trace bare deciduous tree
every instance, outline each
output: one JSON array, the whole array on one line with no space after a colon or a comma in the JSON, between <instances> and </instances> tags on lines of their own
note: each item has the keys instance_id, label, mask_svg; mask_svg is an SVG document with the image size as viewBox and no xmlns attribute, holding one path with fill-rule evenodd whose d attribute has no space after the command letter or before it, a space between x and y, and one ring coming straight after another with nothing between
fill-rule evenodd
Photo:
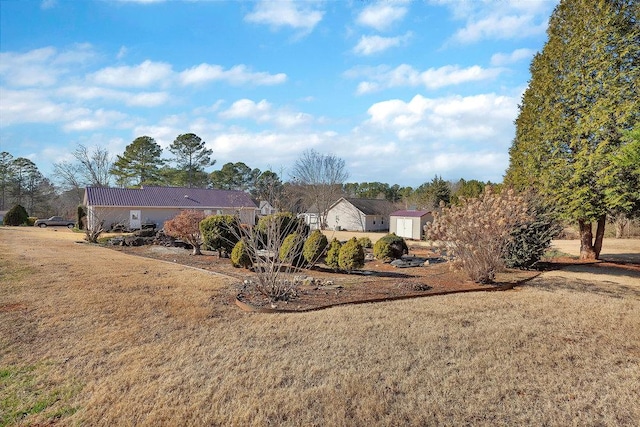
<instances>
[{"instance_id":1,"label":"bare deciduous tree","mask_svg":"<svg viewBox=\"0 0 640 427\"><path fill-rule=\"evenodd\" d=\"M342 186L350 174L346 171L344 160L332 154L321 154L312 149L304 152L294 165L292 173L294 182L304 187L305 195L305 200L308 208L313 206L317 209L321 228L326 229L326 216L329 208L342 194Z\"/></svg>"}]
</instances>

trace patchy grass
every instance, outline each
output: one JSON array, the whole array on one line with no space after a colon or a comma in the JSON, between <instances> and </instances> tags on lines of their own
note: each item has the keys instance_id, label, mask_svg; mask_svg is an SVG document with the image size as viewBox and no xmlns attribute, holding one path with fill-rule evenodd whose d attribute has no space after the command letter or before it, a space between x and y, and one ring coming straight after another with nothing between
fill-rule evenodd
<instances>
[{"instance_id":1,"label":"patchy grass","mask_svg":"<svg viewBox=\"0 0 640 427\"><path fill-rule=\"evenodd\" d=\"M636 425L640 415L637 397L640 393L640 301L634 294L610 296L587 291L565 278L547 285L543 276L514 291L455 295L397 302L345 307L304 314L245 314L232 305L234 280L172 264L138 258L92 245L76 243L47 230L16 231L0 227L0 265L9 270L10 282L0 282L0 379L20 396L6 413L13 414L7 425L36 425L56 421L62 425L438 425ZM0 387L2 399L10 394Z\"/></svg>"},{"instance_id":2,"label":"patchy grass","mask_svg":"<svg viewBox=\"0 0 640 427\"><path fill-rule=\"evenodd\" d=\"M24 421L36 418L53 421L72 415L77 409L64 404L79 392L80 387L76 385L64 384L52 384L51 379L51 365L46 363L40 363L36 365L16 365L0 368L0 427L18 424Z\"/></svg>"}]
</instances>

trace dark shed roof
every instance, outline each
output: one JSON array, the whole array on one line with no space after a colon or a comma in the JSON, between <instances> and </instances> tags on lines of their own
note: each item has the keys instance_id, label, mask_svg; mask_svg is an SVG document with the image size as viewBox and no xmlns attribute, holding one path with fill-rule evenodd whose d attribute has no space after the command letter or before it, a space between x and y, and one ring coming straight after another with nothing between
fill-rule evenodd
<instances>
[{"instance_id":1,"label":"dark shed roof","mask_svg":"<svg viewBox=\"0 0 640 427\"><path fill-rule=\"evenodd\" d=\"M418 210L399 210L397 211L393 212L389 215L391 216L410 217L421 217L431 213L430 211Z\"/></svg>"},{"instance_id":2,"label":"dark shed roof","mask_svg":"<svg viewBox=\"0 0 640 427\"><path fill-rule=\"evenodd\" d=\"M90 206L150 207L193 208L257 208L256 204L247 193L241 191L175 187L145 187L137 189L94 187L87 187L85 193L85 202Z\"/></svg>"}]
</instances>

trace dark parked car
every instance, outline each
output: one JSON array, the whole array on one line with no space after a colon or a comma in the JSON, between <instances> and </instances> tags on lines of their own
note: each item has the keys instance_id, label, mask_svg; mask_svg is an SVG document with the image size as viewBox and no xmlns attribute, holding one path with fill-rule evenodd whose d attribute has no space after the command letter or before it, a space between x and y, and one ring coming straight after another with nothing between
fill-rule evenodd
<instances>
[{"instance_id":1,"label":"dark parked car","mask_svg":"<svg viewBox=\"0 0 640 427\"><path fill-rule=\"evenodd\" d=\"M65 226L69 228L73 228L75 224L74 221L67 220L59 216L54 216L47 219L39 219L35 221L34 225L39 227L44 228L48 226Z\"/></svg>"}]
</instances>

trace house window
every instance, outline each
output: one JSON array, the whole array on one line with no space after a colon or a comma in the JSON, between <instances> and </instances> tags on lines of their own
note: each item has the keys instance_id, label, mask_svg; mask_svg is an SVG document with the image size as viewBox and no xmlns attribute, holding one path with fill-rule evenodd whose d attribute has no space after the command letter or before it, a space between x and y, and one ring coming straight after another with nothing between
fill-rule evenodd
<instances>
[{"instance_id":1,"label":"house window","mask_svg":"<svg viewBox=\"0 0 640 427\"><path fill-rule=\"evenodd\" d=\"M373 221L374 226L376 223L375 218Z\"/></svg>"},{"instance_id":2,"label":"house window","mask_svg":"<svg viewBox=\"0 0 640 427\"><path fill-rule=\"evenodd\" d=\"M384 219L382 219L381 222L381 224L384 224Z\"/></svg>"}]
</instances>

